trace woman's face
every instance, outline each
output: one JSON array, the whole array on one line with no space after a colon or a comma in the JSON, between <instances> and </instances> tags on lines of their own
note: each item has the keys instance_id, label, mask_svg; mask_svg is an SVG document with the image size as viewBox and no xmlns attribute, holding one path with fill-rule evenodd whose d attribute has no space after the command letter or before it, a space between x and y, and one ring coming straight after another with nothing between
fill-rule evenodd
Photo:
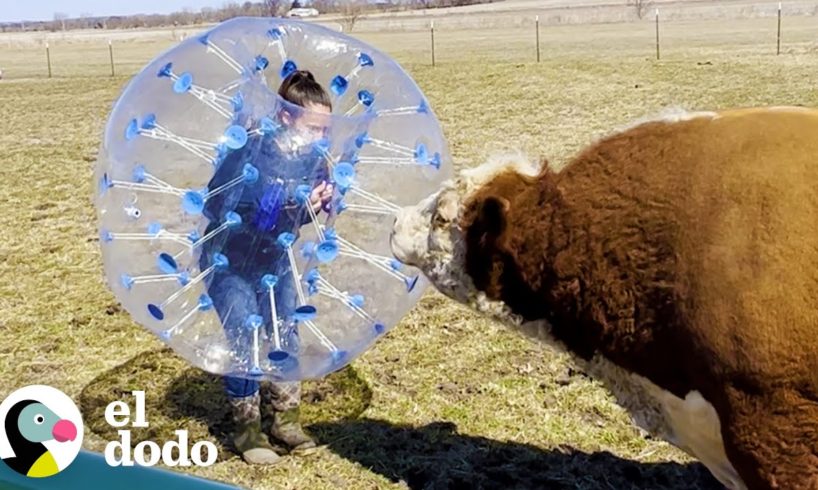
<instances>
[{"instance_id":1,"label":"woman's face","mask_svg":"<svg viewBox=\"0 0 818 490\"><path fill-rule=\"evenodd\" d=\"M313 143L326 137L329 129L331 118L331 111L329 107L320 104L308 103L305 107L305 111L296 117L291 123L291 127L295 133L305 139L307 144Z\"/></svg>"}]
</instances>

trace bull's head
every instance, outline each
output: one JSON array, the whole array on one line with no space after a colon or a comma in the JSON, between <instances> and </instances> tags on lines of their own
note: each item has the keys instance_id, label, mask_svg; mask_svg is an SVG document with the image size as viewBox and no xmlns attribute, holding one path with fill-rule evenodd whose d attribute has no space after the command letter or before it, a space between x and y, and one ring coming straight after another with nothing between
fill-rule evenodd
<instances>
[{"instance_id":1,"label":"bull's head","mask_svg":"<svg viewBox=\"0 0 818 490\"><path fill-rule=\"evenodd\" d=\"M521 176L529 179L539 174L540 166L529 162L526 158L518 155L492 159L483 165L462 172L455 180L444 183L439 190L416 205L403 208L397 215L391 241L393 253L398 260L419 268L441 292L460 302L474 305L475 299L485 294L485 274L491 274L491 257L506 228L505 217L512 200L503 194L508 191L508 187L492 192L496 180L510 176ZM475 257L486 255L484 267L474 268Z\"/></svg>"}]
</instances>

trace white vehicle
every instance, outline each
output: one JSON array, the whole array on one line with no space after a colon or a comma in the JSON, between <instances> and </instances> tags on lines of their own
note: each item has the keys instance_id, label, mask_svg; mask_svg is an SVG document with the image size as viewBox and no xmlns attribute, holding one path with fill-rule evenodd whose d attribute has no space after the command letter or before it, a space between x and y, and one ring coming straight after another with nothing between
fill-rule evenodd
<instances>
[{"instance_id":1,"label":"white vehicle","mask_svg":"<svg viewBox=\"0 0 818 490\"><path fill-rule=\"evenodd\" d=\"M319 15L319 11L314 8L295 8L290 10L287 14L288 17L313 17Z\"/></svg>"}]
</instances>

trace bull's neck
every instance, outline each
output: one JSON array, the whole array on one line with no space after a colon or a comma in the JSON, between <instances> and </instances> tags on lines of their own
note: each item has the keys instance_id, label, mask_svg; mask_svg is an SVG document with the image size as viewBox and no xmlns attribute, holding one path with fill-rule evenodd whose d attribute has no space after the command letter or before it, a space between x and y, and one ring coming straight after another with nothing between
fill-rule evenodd
<instances>
[{"instance_id":1,"label":"bull's neck","mask_svg":"<svg viewBox=\"0 0 818 490\"><path fill-rule=\"evenodd\" d=\"M527 322L545 320L550 324L553 337L565 345L570 350L584 358L589 358L593 353L599 340L595 336L600 329L588 323L587 315L583 315L585 304L582 277L583 271L587 271L590 265L586 263L592 255L588 251L588 244L582 224L572 209L570 196L565 195L559 185L558 177L552 174L537 184L536 195L526 196L526 201L538 204L528 211L531 215L527 218L519 217L512 237L506 242L507 252L502 259L504 272L502 300L519 319Z\"/></svg>"},{"instance_id":2,"label":"bull's neck","mask_svg":"<svg viewBox=\"0 0 818 490\"><path fill-rule=\"evenodd\" d=\"M514 222L513 233L504 243L506 251L502 259L504 272L502 300L510 307L513 313L525 321L531 321L547 319L552 320L555 303L566 293L565 274L565 264L569 249L574 252L571 240L571 214L554 173L542 177L523 200L533 204L532 208L517 210L517 215L512 218ZM578 254L570 253L573 258Z\"/></svg>"}]
</instances>

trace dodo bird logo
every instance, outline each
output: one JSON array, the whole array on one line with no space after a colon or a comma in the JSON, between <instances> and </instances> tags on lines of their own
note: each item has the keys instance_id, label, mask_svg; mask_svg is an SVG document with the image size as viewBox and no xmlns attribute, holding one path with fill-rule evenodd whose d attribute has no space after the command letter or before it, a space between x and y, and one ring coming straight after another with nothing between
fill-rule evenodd
<instances>
[{"instance_id":1,"label":"dodo bird logo","mask_svg":"<svg viewBox=\"0 0 818 490\"><path fill-rule=\"evenodd\" d=\"M42 385L32 385L13 391L0 405L0 456L5 464L20 474L34 478L48 477L58 473L68 467L76 457L82 447L83 425L80 411L69 397L57 389Z\"/></svg>"}]
</instances>

